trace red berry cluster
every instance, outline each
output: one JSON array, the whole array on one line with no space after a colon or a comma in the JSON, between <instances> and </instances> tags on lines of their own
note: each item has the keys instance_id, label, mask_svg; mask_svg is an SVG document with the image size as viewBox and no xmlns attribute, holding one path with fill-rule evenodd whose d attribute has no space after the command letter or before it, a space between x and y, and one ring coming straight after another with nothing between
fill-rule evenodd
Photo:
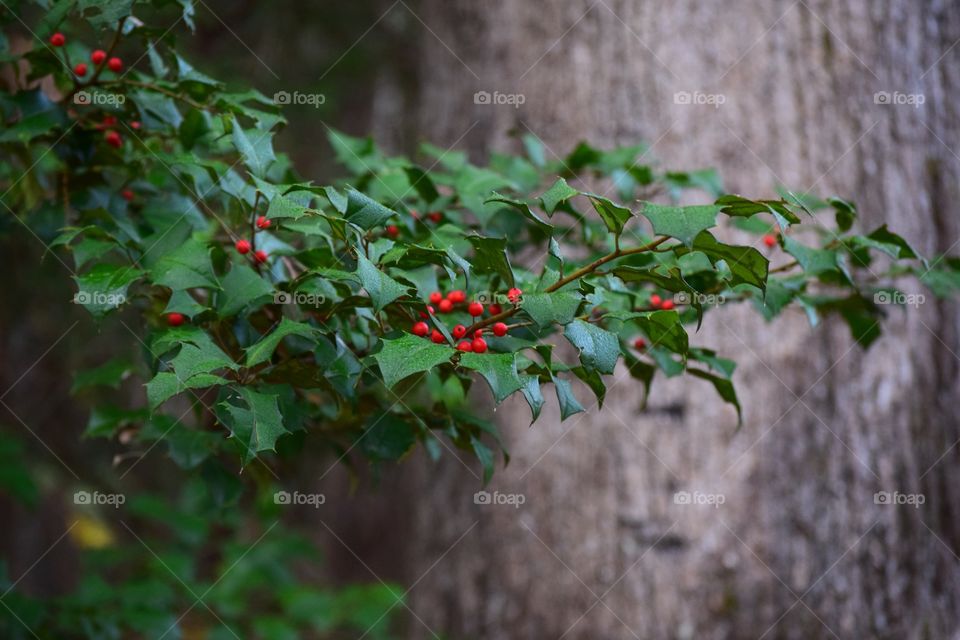
<instances>
[{"instance_id":1,"label":"red berry cluster","mask_svg":"<svg viewBox=\"0 0 960 640\"><path fill-rule=\"evenodd\" d=\"M431 293L428 298L427 311L419 313L421 317L425 320L437 313L446 314L455 312L458 305L466 303L467 297L463 290L453 290L445 295L438 291ZM487 351L488 347L487 343L483 338L483 329L476 329L471 337L467 335L468 329L462 324L456 324L450 333L454 340L458 340L457 349L464 352L483 353ZM431 330L427 322L421 320L413 325L411 330L413 334L422 337L429 337L434 343L441 344L446 341L443 333L436 329ZM466 304L466 312L473 318L478 319L485 311L494 316L502 312L500 305L492 304L485 309L484 305L477 301ZM508 326L502 322L492 324L491 330L496 337L504 337L508 331ZM523 293L518 289L511 289L517 299Z\"/></svg>"},{"instance_id":2,"label":"red berry cluster","mask_svg":"<svg viewBox=\"0 0 960 640\"><path fill-rule=\"evenodd\" d=\"M433 211L426 214L426 219L434 223L438 224L443 220L443 216L442 212L438 211ZM420 220L421 216L418 211L414 209L410 209L410 213L411 217L415 220Z\"/></svg>"},{"instance_id":3,"label":"red berry cluster","mask_svg":"<svg viewBox=\"0 0 960 640\"><path fill-rule=\"evenodd\" d=\"M674 300L662 298L659 294L652 294L649 300L651 309L670 310L675 308Z\"/></svg>"},{"instance_id":4,"label":"red berry cluster","mask_svg":"<svg viewBox=\"0 0 960 640\"><path fill-rule=\"evenodd\" d=\"M244 255L249 254L253 248L253 244L249 240L241 238L235 241L234 247L239 254ZM261 215L256 218L254 225L258 230L266 230L272 227L272 221L265 216ZM254 250L252 257L255 263L260 264L266 263L269 258L268 253L262 250Z\"/></svg>"}]
</instances>

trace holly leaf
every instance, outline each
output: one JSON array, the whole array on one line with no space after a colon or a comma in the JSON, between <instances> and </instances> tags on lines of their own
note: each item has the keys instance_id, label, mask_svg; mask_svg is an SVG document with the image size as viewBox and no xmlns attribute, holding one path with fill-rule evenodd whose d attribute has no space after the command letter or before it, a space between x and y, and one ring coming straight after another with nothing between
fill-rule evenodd
<instances>
[{"instance_id":1,"label":"holly leaf","mask_svg":"<svg viewBox=\"0 0 960 640\"><path fill-rule=\"evenodd\" d=\"M626 224L633 216L632 211L601 196L590 193L582 193L589 198L594 208L601 218L609 231L617 235L621 234Z\"/></svg>"},{"instance_id":2,"label":"holly leaf","mask_svg":"<svg viewBox=\"0 0 960 640\"><path fill-rule=\"evenodd\" d=\"M108 312L126 303L129 285L144 275L143 271L126 266L107 264L97 264L90 271L83 275L74 277L78 287L78 291L75 295L73 301L83 306L93 315L98 318L105 316Z\"/></svg>"},{"instance_id":3,"label":"holly leaf","mask_svg":"<svg viewBox=\"0 0 960 640\"><path fill-rule=\"evenodd\" d=\"M565 379L551 375L555 388L561 413L561 421L565 420L569 417L584 410L583 406L581 405L573 394L570 383Z\"/></svg>"},{"instance_id":4,"label":"holly leaf","mask_svg":"<svg viewBox=\"0 0 960 640\"><path fill-rule=\"evenodd\" d=\"M307 324L283 318L276 328L253 345L246 349L246 367L253 367L270 359L279 343L287 336L295 335L307 338L313 338L318 330Z\"/></svg>"},{"instance_id":5,"label":"holly leaf","mask_svg":"<svg viewBox=\"0 0 960 640\"><path fill-rule=\"evenodd\" d=\"M392 388L397 382L411 375L427 371L438 365L448 361L457 351L448 346L433 343L426 339L409 334L395 339L381 339L384 348L373 356L378 365L385 384L388 388Z\"/></svg>"},{"instance_id":6,"label":"holly leaf","mask_svg":"<svg viewBox=\"0 0 960 640\"><path fill-rule=\"evenodd\" d=\"M244 163L253 175L262 178L275 159L272 143L273 134L269 131L259 129L243 130L236 118L233 118L232 127L232 138L235 146L239 152Z\"/></svg>"},{"instance_id":7,"label":"holly leaf","mask_svg":"<svg viewBox=\"0 0 960 640\"><path fill-rule=\"evenodd\" d=\"M586 367L595 369L605 374L612 374L621 353L618 339L616 335L594 324L577 319L566 325L564 332L565 337L579 350L581 363Z\"/></svg>"},{"instance_id":8,"label":"holly leaf","mask_svg":"<svg viewBox=\"0 0 960 640\"><path fill-rule=\"evenodd\" d=\"M290 197L283 195L276 195L270 202L265 216L269 219L274 219L287 218L298 219L306 215L307 211L306 207Z\"/></svg>"},{"instance_id":9,"label":"holly leaf","mask_svg":"<svg viewBox=\"0 0 960 640\"><path fill-rule=\"evenodd\" d=\"M532 416L531 425L538 419L545 401L542 394L539 377L530 375L520 375L522 385L521 391L531 409Z\"/></svg>"},{"instance_id":10,"label":"holly leaf","mask_svg":"<svg viewBox=\"0 0 960 640\"><path fill-rule=\"evenodd\" d=\"M347 189L347 204L344 214L348 221L366 230L382 225L391 217L397 215L396 212L364 194L352 188Z\"/></svg>"},{"instance_id":11,"label":"holly leaf","mask_svg":"<svg viewBox=\"0 0 960 640\"><path fill-rule=\"evenodd\" d=\"M276 442L279 437L289 432L284 425L278 402L279 396L257 392L249 387L240 387L237 391L238 395L219 404L225 411L222 417L227 417L228 426L232 432L232 437L241 448L243 464L247 464L263 451L275 451ZM234 404L228 400L243 400L245 407Z\"/></svg>"},{"instance_id":12,"label":"holly leaf","mask_svg":"<svg viewBox=\"0 0 960 640\"><path fill-rule=\"evenodd\" d=\"M800 218L789 208L789 204L784 200L768 200L754 201L738 195L725 195L716 200L716 204L722 206L722 212L732 217L741 217L748 218L759 213L768 213L773 215L779 226L784 230L792 224L800 224Z\"/></svg>"},{"instance_id":13,"label":"holly leaf","mask_svg":"<svg viewBox=\"0 0 960 640\"><path fill-rule=\"evenodd\" d=\"M661 310L641 315L637 320L638 325L654 346L662 346L677 354L686 354L689 347L689 340L678 313L674 310L666 311Z\"/></svg>"},{"instance_id":14,"label":"holly leaf","mask_svg":"<svg viewBox=\"0 0 960 640\"><path fill-rule=\"evenodd\" d=\"M565 179L561 177L545 192L539 197L544 210L546 211L548 215L552 215L558 206L562 203L579 194L579 191L569 186Z\"/></svg>"},{"instance_id":15,"label":"holly leaf","mask_svg":"<svg viewBox=\"0 0 960 640\"><path fill-rule=\"evenodd\" d=\"M273 287L250 267L244 264L234 264L231 269L221 282L222 291L217 298L219 316L224 317L233 316L256 301L265 301L276 295Z\"/></svg>"},{"instance_id":16,"label":"holly leaf","mask_svg":"<svg viewBox=\"0 0 960 640\"><path fill-rule=\"evenodd\" d=\"M472 264L475 271L479 273L497 273L509 287L514 287L514 275L506 251L507 240L502 238L493 238L477 236L469 236L468 239L476 252Z\"/></svg>"},{"instance_id":17,"label":"holly leaf","mask_svg":"<svg viewBox=\"0 0 960 640\"><path fill-rule=\"evenodd\" d=\"M723 400L731 404L736 408L738 419L738 428L742 422L742 411L733 384L729 379L722 377L697 369L690 368L688 371L690 375L706 380L712 384Z\"/></svg>"},{"instance_id":18,"label":"holly leaf","mask_svg":"<svg viewBox=\"0 0 960 640\"><path fill-rule=\"evenodd\" d=\"M462 354L459 362L460 366L480 373L487 382L498 404L511 394L521 389L523 384L518 375L516 364L516 355L512 353L489 353L479 354L466 352Z\"/></svg>"},{"instance_id":19,"label":"holly leaf","mask_svg":"<svg viewBox=\"0 0 960 640\"><path fill-rule=\"evenodd\" d=\"M565 325L573 320L582 300L580 296L572 292L557 291L559 292L524 294L521 303L521 308L539 327L547 327L554 323Z\"/></svg>"},{"instance_id":20,"label":"holly leaf","mask_svg":"<svg viewBox=\"0 0 960 640\"><path fill-rule=\"evenodd\" d=\"M672 237L679 240L688 247L692 246L694 240L702 231L716 226L716 217L723 207L715 205L701 205L684 207L659 205L651 202L644 202L641 212L651 223L656 234Z\"/></svg>"},{"instance_id":21,"label":"holly leaf","mask_svg":"<svg viewBox=\"0 0 960 640\"><path fill-rule=\"evenodd\" d=\"M360 253L358 257L358 263L356 273L363 287L367 292L373 302L376 311L382 310L387 304L408 293L408 288L387 275Z\"/></svg>"},{"instance_id":22,"label":"holly leaf","mask_svg":"<svg viewBox=\"0 0 960 640\"><path fill-rule=\"evenodd\" d=\"M190 238L177 248L160 258L151 270L151 276L155 284L168 287L173 290L200 287L216 289L220 288L210 260L210 249L206 244L194 238Z\"/></svg>"},{"instance_id":23,"label":"holly leaf","mask_svg":"<svg viewBox=\"0 0 960 640\"><path fill-rule=\"evenodd\" d=\"M723 260L733 277L733 285L744 283L752 285L764 291L768 274L769 262L759 251L751 247L730 245L719 242L709 232L705 231L698 235L693 245L693 249L705 253L713 265Z\"/></svg>"}]
</instances>

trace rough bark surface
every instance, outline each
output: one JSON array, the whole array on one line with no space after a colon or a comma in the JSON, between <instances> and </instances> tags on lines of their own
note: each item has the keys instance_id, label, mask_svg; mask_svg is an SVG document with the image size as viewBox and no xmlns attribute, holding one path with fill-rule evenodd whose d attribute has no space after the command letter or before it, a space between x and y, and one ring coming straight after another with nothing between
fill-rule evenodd
<instances>
[{"instance_id":1,"label":"rough bark surface","mask_svg":"<svg viewBox=\"0 0 960 640\"><path fill-rule=\"evenodd\" d=\"M411 607L424 623L412 626L412 637L489 638L957 638L960 602L957 417L957 308L929 300L917 309L891 309L884 338L866 353L854 345L846 329L832 322L813 330L797 312L768 325L746 310L725 309L709 317L696 341L735 356L746 422L736 433L734 414L696 380L656 382L649 408L640 411L638 386L620 370L604 407L563 422L549 408L531 429L522 400L497 410L515 459L489 489L526 495L522 508L475 506L472 495L480 483L454 456L424 476L413 508L415 552L408 567ZM680 169L719 166L729 191L770 196L776 184L856 199L868 229L887 221L927 254L949 250L960 235L957 184L960 5L952 1L788 0L687 1L583 0L522 1L428 0L415 8L422 21L422 88L417 119L426 138L470 148L479 157L495 149L517 149L512 133L533 133L561 156L582 138L605 145L646 140L663 165ZM927 502L918 509L873 504L877 491L924 493ZM477 90L525 94L521 108L473 104ZM720 508L674 505L677 490L723 494ZM722 93L727 101L719 107L674 104L676 91ZM877 91L925 94L921 108L874 104Z\"/></svg>"}]
</instances>

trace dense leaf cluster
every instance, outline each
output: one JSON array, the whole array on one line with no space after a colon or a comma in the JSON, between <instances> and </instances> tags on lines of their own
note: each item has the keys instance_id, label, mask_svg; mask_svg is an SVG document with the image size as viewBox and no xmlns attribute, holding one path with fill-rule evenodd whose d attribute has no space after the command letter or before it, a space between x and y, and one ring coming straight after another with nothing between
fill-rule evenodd
<instances>
[{"instance_id":1,"label":"dense leaf cluster","mask_svg":"<svg viewBox=\"0 0 960 640\"><path fill-rule=\"evenodd\" d=\"M0 94L3 204L8 213L30 228L57 223L59 234L46 240L76 278L76 301L101 322L120 322L129 329L129 345L116 359L77 376L76 390L97 398L88 433L136 443L165 442L171 458L187 469L230 458L245 463L310 438L349 460L356 454L374 462L401 458L419 441L434 456L450 443L477 455L488 479L495 465L496 429L465 402L472 384L483 379L498 403L519 392L537 419L549 394L556 395L564 419L593 403L576 390L581 382L602 406L608 377L620 362L647 392L655 376L693 376L741 411L732 382L734 362L693 342L706 313L721 304L746 302L768 319L796 305L815 323L828 314L840 315L865 347L878 338L884 296L896 298L893 282L912 274L943 295L957 289L957 259L924 260L905 240L885 227L862 230L853 203L783 190L775 201L725 194L714 171L675 172L648 163L645 146L631 146L605 151L581 142L567 157L551 159L535 137L523 137L523 155L492 154L485 166L472 163L464 153L424 144L414 158L387 155L370 140L329 130L329 141L347 176L333 184L316 184L299 176L272 140L285 121L273 101L255 90L231 91L181 58L165 33L134 18L127 2L54 2L33 30L37 39L21 54L0 40L2 61L16 67L16 87ZM110 391L130 378L145 386L142 406L109 405ZM445 312L429 303L430 294L465 291L466 299ZM456 325L471 339L481 330L486 351L457 349ZM97 48L127 61L120 72L95 62ZM428 322L430 339L411 332L418 321ZM177 399L188 399L194 419L187 420ZM50 43L54 31L67 35L61 47ZM483 304L481 315L467 313L470 301ZM506 336L492 334L494 323L507 324ZM91 67L78 76L77 60Z\"/></svg>"}]
</instances>

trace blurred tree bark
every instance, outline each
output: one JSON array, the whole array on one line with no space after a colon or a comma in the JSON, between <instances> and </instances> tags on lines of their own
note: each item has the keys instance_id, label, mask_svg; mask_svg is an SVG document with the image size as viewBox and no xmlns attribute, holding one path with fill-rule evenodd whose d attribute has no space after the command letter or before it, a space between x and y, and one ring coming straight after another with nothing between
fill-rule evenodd
<instances>
[{"instance_id":1,"label":"blurred tree bark","mask_svg":"<svg viewBox=\"0 0 960 640\"><path fill-rule=\"evenodd\" d=\"M918 309L891 309L886 336L867 353L855 346L845 327L831 321L814 330L798 312L767 325L745 309L725 309L711 316L695 340L737 357L736 379L746 411L744 428L734 432L735 415L696 380L655 382L649 408L640 411L638 385L620 370L603 409L562 423L548 410L531 429L522 400L497 410L515 458L490 489L527 495L522 508L475 506L471 497L480 482L451 456L415 490L412 582L433 566L411 592L411 606L427 625L413 624L414 637L428 637L426 627L455 638L956 638L960 608L958 458L957 307L929 300ZM957 209L960 4L946 1L790 0L687 1L589 0L520 1L428 0L421 6L422 94L416 116L425 137L484 156L490 149L520 148L512 133L534 133L559 157L582 138L603 145L649 141L654 155L668 168L720 167L728 191L771 196L775 185L849 197L859 204L865 230L889 222L927 255L952 249L960 231ZM720 508L675 505L672 496L678 489L725 495ZM924 493L927 502L919 509L874 504L874 492ZM473 104L477 90L525 94L521 108ZM874 104L876 91L924 94L921 108ZM674 104L676 91L724 94L721 107Z\"/></svg>"}]
</instances>

